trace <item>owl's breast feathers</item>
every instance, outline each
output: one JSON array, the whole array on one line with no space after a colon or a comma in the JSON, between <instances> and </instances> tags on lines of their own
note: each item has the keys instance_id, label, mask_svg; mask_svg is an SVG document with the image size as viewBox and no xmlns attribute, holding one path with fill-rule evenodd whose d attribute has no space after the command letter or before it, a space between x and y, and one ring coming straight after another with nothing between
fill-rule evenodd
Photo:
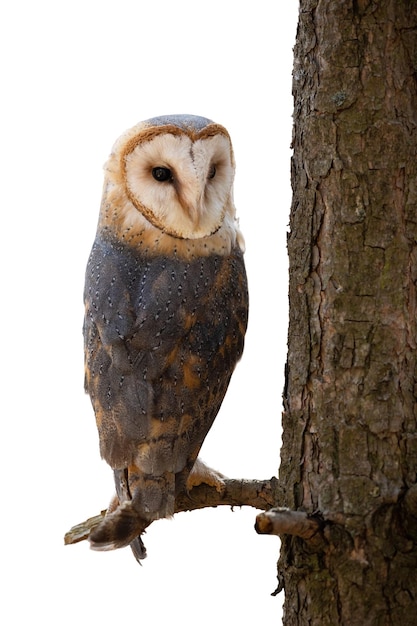
<instances>
[{"instance_id":1,"label":"owl's breast feathers","mask_svg":"<svg viewBox=\"0 0 417 626\"><path fill-rule=\"evenodd\" d=\"M97 235L87 267L85 294L86 313L84 326L85 348L85 386L93 401L100 438L101 454L114 469L121 469L133 464L143 473L155 476L168 472L178 473L193 463L224 398L233 369L242 354L248 314L248 299L246 277L242 253L236 245L228 255L212 255L184 260L176 257L146 255L115 240Z\"/></svg>"}]
</instances>

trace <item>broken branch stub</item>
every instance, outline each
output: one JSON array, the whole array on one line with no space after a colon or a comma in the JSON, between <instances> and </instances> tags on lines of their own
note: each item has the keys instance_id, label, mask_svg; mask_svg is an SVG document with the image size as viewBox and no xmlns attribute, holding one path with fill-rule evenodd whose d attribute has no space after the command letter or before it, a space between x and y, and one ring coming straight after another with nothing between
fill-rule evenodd
<instances>
[{"instance_id":1,"label":"broken branch stub","mask_svg":"<svg viewBox=\"0 0 417 626\"><path fill-rule=\"evenodd\" d=\"M300 511L292 511L286 508L274 508L259 514L256 519L255 528L256 532L260 534L266 534L281 535L288 534L297 536L306 539L310 539L316 534L320 527L318 520L307 515L307 513Z\"/></svg>"}]
</instances>

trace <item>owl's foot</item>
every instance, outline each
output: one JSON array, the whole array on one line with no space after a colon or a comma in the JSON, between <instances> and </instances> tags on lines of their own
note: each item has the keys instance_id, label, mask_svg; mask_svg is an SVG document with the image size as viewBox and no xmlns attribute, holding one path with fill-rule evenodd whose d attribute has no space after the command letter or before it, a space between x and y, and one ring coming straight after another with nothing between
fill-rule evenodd
<instances>
[{"instance_id":1,"label":"owl's foot","mask_svg":"<svg viewBox=\"0 0 417 626\"><path fill-rule=\"evenodd\" d=\"M132 505L131 501L126 501L120 505L113 511L107 514L99 525L91 531L89 537L90 547L94 550L103 551L107 551L124 547L133 544L135 557L139 559L146 557L146 550L140 537L149 523L139 517Z\"/></svg>"},{"instance_id":2,"label":"owl's foot","mask_svg":"<svg viewBox=\"0 0 417 626\"><path fill-rule=\"evenodd\" d=\"M224 494L226 487L224 480L226 477L221 473L208 466L201 460L198 457L188 477L186 487L187 485L187 491L191 491L192 488L202 484L206 484L216 489L219 494Z\"/></svg>"}]
</instances>

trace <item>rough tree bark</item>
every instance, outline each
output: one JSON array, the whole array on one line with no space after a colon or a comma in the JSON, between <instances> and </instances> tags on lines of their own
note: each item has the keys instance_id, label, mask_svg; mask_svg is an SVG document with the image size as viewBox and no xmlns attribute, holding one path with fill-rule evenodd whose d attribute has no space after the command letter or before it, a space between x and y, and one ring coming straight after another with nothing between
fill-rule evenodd
<instances>
[{"instance_id":1,"label":"rough tree bark","mask_svg":"<svg viewBox=\"0 0 417 626\"><path fill-rule=\"evenodd\" d=\"M284 534L279 565L280 584L285 586L284 625L417 625L417 410L416 292L417 270L417 86L417 2L412 0L301 0L294 64L294 126L292 174L293 196L288 245L290 264L290 314L286 389L284 393L283 437L279 502L292 510L306 512L319 522L321 528L310 540Z\"/></svg>"}]
</instances>

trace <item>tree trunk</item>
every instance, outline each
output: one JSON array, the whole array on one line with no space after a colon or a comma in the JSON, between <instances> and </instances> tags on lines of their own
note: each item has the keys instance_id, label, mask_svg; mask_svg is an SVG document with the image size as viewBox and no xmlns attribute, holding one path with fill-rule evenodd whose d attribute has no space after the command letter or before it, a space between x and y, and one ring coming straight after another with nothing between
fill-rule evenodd
<instances>
[{"instance_id":1,"label":"tree trunk","mask_svg":"<svg viewBox=\"0 0 417 626\"><path fill-rule=\"evenodd\" d=\"M305 511L320 522L320 529L310 540L284 534L279 565L280 582L285 588L284 625L417 625L417 409L416 292L417 270L417 86L417 0L301 0L294 66L294 155L292 165L293 198L288 246L290 265L290 313L286 388L284 392L283 437L280 476L281 489L280 502L292 510Z\"/></svg>"}]
</instances>

